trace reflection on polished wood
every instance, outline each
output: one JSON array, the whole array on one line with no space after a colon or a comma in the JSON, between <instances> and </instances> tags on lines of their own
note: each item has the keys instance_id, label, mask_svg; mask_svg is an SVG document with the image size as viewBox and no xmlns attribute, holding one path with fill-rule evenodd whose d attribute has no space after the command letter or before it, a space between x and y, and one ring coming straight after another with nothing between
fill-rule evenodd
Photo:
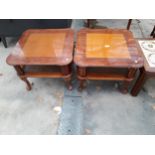
<instances>
[{"instance_id":1,"label":"reflection on polished wood","mask_svg":"<svg viewBox=\"0 0 155 155\"><path fill-rule=\"evenodd\" d=\"M77 74L80 84L80 89L84 88L84 84L85 80L110 80L123 81L123 88L120 90L124 93L128 93L128 88L131 82L135 78L135 74L138 68L143 66L143 60L141 56L135 40L131 32L127 30L123 29L83 29L78 32L77 37L77 41L74 59L74 61L77 66ZM99 70L99 72L96 71ZM125 73L124 71L125 68ZM123 69L123 74L122 72Z\"/></svg>"},{"instance_id":2,"label":"reflection on polished wood","mask_svg":"<svg viewBox=\"0 0 155 155\"><path fill-rule=\"evenodd\" d=\"M86 57L89 58L130 58L130 54L128 49L126 41L123 34L102 34L94 33L92 34L87 34L86 39Z\"/></svg>"},{"instance_id":3,"label":"reflection on polished wood","mask_svg":"<svg viewBox=\"0 0 155 155\"><path fill-rule=\"evenodd\" d=\"M65 65L72 62L72 52L71 52L73 48L73 34L74 36L73 30L69 29L32 29L24 32L21 37L14 49L7 59L7 63L11 65L19 65L17 64L26 65L33 65L31 64L38 65L52 65L50 64L57 65Z\"/></svg>"},{"instance_id":4,"label":"reflection on polished wood","mask_svg":"<svg viewBox=\"0 0 155 155\"><path fill-rule=\"evenodd\" d=\"M142 66L143 62L143 60L140 54L139 50L137 50L137 45L133 36L131 32L127 30L123 29L81 29L77 34L77 40L75 53L74 62L79 66L88 67L86 66L99 67L103 66L108 67L135 67L137 68Z\"/></svg>"},{"instance_id":5,"label":"reflection on polished wood","mask_svg":"<svg viewBox=\"0 0 155 155\"><path fill-rule=\"evenodd\" d=\"M54 33L56 34L48 33L41 33L41 34L36 32L29 35L26 41L22 51L24 56L27 57L61 57L63 52L64 45L66 34L64 33Z\"/></svg>"},{"instance_id":6,"label":"reflection on polished wood","mask_svg":"<svg viewBox=\"0 0 155 155\"><path fill-rule=\"evenodd\" d=\"M31 90L31 85L29 81L27 79L28 77L47 78L63 78L65 81L68 88L68 89L72 89L71 82L72 69L71 65L73 56L73 49L74 33L72 29L33 29L25 31L17 43L14 49L11 54L7 57L7 60L6 60L8 64L14 66L15 69L17 73L21 80L22 80L26 83L27 89L27 90Z\"/></svg>"}]
</instances>

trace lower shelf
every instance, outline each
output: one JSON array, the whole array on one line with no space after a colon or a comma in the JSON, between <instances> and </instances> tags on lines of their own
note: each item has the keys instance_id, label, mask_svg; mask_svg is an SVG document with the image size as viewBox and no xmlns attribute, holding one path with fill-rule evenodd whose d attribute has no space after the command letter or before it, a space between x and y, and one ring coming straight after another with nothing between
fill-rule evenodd
<instances>
[{"instance_id":1,"label":"lower shelf","mask_svg":"<svg viewBox=\"0 0 155 155\"><path fill-rule=\"evenodd\" d=\"M63 73L56 72L58 73L54 72L56 73L42 72L34 72L36 73L32 72L28 72L21 76L22 77L28 77L41 78L46 78L44 77L48 78L52 78L50 77L55 78L60 78L65 76L61 74Z\"/></svg>"},{"instance_id":2,"label":"lower shelf","mask_svg":"<svg viewBox=\"0 0 155 155\"><path fill-rule=\"evenodd\" d=\"M82 79L95 80L104 80L119 81L131 81L134 79L132 78L127 78L128 72L129 70L126 68L106 68L89 67L87 68L86 69L86 76L84 77L78 75L78 78L82 80Z\"/></svg>"},{"instance_id":3,"label":"lower shelf","mask_svg":"<svg viewBox=\"0 0 155 155\"><path fill-rule=\"evenodd\" d=\"M131 81L134 79L130 78L126 78L125 76L121 75L114 75L116 74L112 75L113 74L107 75L98 75L91 73L92 74L88 74L85 78L89 80L105 80L116 81L114 80L119 81ZM84 77L80 77L78 78L82 78Z\"/></svg>"},{"instance_id":4,"label":"lower shelf","mask_svg":"<svg viewBox=\"0 0 155 155\"><path fill-rule=\"evenodd\" d=\"M30 65L32 66L24 66L24 75L21 75L21 77L27 77L42 78L63 78L71 76L71 74L65 75L64 76L61 72L61 70L59 66L34 66Z\"/></svg>"}]
</instances>

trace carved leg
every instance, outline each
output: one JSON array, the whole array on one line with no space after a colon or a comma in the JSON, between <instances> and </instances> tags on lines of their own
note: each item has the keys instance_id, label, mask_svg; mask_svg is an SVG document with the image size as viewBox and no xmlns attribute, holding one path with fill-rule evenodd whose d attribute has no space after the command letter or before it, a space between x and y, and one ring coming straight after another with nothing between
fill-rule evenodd
<instances>
[{"instance_id":1,"label":"carved leg","mask_svg":"<svg viewBox=\"0 0 155 155\"><path fill-rule=\"evenodd\" d=\"M80 67L78 67L77 70L78 74L77 72L78 76L85 78L86 76L86 68ZM85 86L84 87L85 80L83 79L79 79L79 91L82 91Z\"/></svg>"},{"instance_id":2,"label":"carved leg","mask_svg":"<svg viewBox=\"0 0 155 155\"><path fill-rule=\"evenodd\" d=\"M64 76L70 75L71 75L72 70L71 65L72 64L65 66L61 66L61 72L62 72ZM68 90L72 90L71 77L71 76L66 78L64 77L64 80L68 89Z\"/></svg>"},{"instance_id":3,"label":"carved leg","mask_svg":"<svg viewBox=\"0 0 155 155\"><path fill-rule=\"evenodd\" d=\"M123 94L127 94L128 92L129 86L131 82L130 80L126 80L125 82L124 80L123 87L121 90L121 91ZM133 68L132 68L130 69L129 69L127 77L129 79L133 79L137 70Z\"/></svg>"},{"instance_id":4,"label":"carved leg","mask_svg":"<svg viewBox=\"0 0 155 155\"><path fill-rule=\"evenodd\" d=\"M30 83L27 79L27 78L20 77L20 79L24 81L26 84L26 88L29 92L32 88L32 85Z\"/></svg>"},{"instance_id":5,"label":"carved leg","mask_svg":"<svg viewBox=\"0 0 155 155\"><path fill-rule=\"evenodd\" d=\"M24 70L20 67L22 66L14 66L15 70L16 70L17 74L20 78L20 79L26 83L26 88L28 91L32 89L32 87L30 83L27 79L26 77L22 77L24 74Z\"/></svg>"},{"instance_id":6,"label":"carved leg","mask_svg":"<svg viewBox=\"0 0 155 155\"><path fill-rule=\"evenodd\" d=\"M141 71L139 76L136 82L131 91L131 95L133 96L137 96L145 82L147 78L146 73L144 67Z\"/></svg>"}]
</instances>

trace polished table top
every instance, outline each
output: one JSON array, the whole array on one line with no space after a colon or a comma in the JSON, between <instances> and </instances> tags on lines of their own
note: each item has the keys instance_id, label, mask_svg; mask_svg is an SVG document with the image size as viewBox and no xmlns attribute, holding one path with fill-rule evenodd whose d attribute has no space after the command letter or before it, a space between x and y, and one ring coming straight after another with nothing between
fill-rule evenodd
<instances>
[{"instance_id":1,"label":"polished table top","mask_svg":"<svg viewBox=\"0 0 155 155\"><path fill-rule=\"evenodd\" d=\"M19 65L17 64L24 65L37 65L35 64L42 65L51 65L49 64L56 65L65 65L69 64L72 60L73 51L73 47L74 35L73 30L69 29L36 29L32 30L28 30L24 32L20 39L17 43L14 49L7 59L7 63L11 65Z\"/></svg>"},{"instance_id":2,"label":"polished table top","mask_svg":"<svg viewBox=\"0 0 155 155\"><path fill-rule=\"evenodd\" d=\"M83 29L78 32L77 37L77 41L75 53L74 62L78 65L82 67L93 66L117 67L141 67L143 64L143 60L137 47L137 46L136 42L131 32L127 30L119 29Z\"/></svg>"}]
</instances>

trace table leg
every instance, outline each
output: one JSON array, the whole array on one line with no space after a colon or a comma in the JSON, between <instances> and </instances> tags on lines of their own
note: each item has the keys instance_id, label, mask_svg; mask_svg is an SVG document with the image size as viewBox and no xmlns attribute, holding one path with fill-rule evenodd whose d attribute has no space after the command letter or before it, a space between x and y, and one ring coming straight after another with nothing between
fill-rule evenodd
<instances>
[{"instance_id":1,"label":"table leg","mask_svg":"<svg viewBox=\"0 0 155 155\"><path fill-rule=\"evenodd\" d=\"M134 86L131 91L131 95L133 96L137 96L141 89L147 78L146 73L144 68L142 68L139 76Z\"/></svg>"},{"instance_id":2,"label":"table leg","mask_svg":"<svg viewBox=\"0 0 155 155\"><path fill-rule=\"evenodd\" d=\"M125 80L127 81L124 81L122 90L120 91L124 94L128 93L129 86L131 82L130 80ZM129 79L131 79L135 77L135 74L137 70L138 69L130 68L128 72L127 77Z\"/></svg>"},{"instance_id":3,"label":"table leg","mask_svg":"<svg viewBox=\"0 0 155 155\"><path fill-rule=\"evenodd\" d=\"M86 77L86 68L80 67L78 67L77 70L79 76L82 77ZM79 86L79 90L82 91L84 87L85 80L83 79L79 79L80 85Z\"/></svg>"},{"instance_id":4,"label":"table leg","mask_svg":"<svg viewBox=\"0 0 155 155\"><path fill-rule=\"evenodd\" d=\"M71 74L69 75L71 75L72 70L71 65L70 63L70 65L62 66L61 67L61 71L64 76L67 75ZM72 90L71 77L71 76L67 77L64 77L64 80L68 89L71 90Z\"/></svg>"},{"instance_id":5,"label":"table leg","mask_svg":"<svg viewBox=\"0 0 155 155\"><path fill-rule=\"evenodd\" d=\"M21 66L17 66L19 65L15 66L14 65L15 71L16 69L17 74L20 78L22 80L25 82L27 87L26 88L28 91L32 89L32 87L30 83L27 79L26 77L22 77L23 74L24 76L24 71Z\"/></svg>"}]
</instances>

